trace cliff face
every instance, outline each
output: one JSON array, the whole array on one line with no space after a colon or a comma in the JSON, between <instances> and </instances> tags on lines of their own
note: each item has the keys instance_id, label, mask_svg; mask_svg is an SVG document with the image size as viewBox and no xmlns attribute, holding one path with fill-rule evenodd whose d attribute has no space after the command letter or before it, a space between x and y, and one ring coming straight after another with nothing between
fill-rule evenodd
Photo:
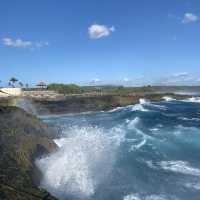
<instances>
[{"instance_id":1,"label":"cliff face","mask_svg":"<svg viewBox=\"0 0 200 200\"><path fill-rule=\"evenodd\" d=\"M41 176L34 163L35 158L51 152L56 150L56 145L52 140L48 138L47 127L39 120L35 117L18 108L14 107L0 107L0 174L0 199L4 200L21 200L52 199L56 199L46 192L38 188L37 185Z\"/></svg>"},{"instance_id":2,"label":"cliff face","mask_svg":"<svg viewBox=\"0 0 200 200\"><path fill-rule=\"evenodd\" d=\"M88 96L80 96L66 97L65 99L61 100L55 100L33 99L33 104L34 104L38 114L44 115L49 114L58 114L73 113L91 111L104 111L112 109L116 107L128 106L129 105L138 103L140 98L143 98L148 99L152 101L158 101L162 100L162 97L168 95L178 100L187 98L189 97L185 95L163 94L143 94L138 95L120 95Z\"/></svg>"}]
</instances>

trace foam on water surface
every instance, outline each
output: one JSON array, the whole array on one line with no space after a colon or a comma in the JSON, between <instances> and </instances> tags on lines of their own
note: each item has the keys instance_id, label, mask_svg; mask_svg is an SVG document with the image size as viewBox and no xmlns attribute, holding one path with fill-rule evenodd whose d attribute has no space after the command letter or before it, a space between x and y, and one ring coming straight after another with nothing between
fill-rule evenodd
<instances>
[{"instance_id":1,"label":"foam on water surface","mask_svg":"<svg viewBox=\"0 0 200 200\"><path fill-rule=\"evenodd\" d=\"M163 99L168 102L171 101L175 101L177 99L175 99L170 96L165 96L161 99Z\"/></svg>"},{"instance_id":2,"label":"foam on water surface","mask_svg":"<svg viewBox=\"0 0 200 200\"><path fill-rule=\"evenodd\" d=\"M46 189L61 200L71 199L82 200L165 200L198 200L200 170L199 151L200 153L200 129L199 120L200 104L190 102L176 101L169 103L164 101L155 103L149 102L143 100L138 104L116 109L109 112L70 115L53 117L49 116L43 119L46 123L55 124L61 128L61 134L54 140L59 147L58 151L36 161L37 165L42 172L43 176L41 187Z\"/></svg>"}]
</instances>

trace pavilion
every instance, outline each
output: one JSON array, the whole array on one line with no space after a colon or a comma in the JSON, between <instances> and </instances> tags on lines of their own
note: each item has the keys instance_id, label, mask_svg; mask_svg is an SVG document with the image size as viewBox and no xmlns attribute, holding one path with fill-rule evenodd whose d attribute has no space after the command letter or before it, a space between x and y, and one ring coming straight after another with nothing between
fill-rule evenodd
<instances>
[{"instance_id":1,"label":"pavilion","mask_svg":"<svg viewBox=\"0 0 200 200\"><path fill-rule=\"evenodd\" d=\"M47 89L47 84L43 81L39 81L36 86L37 86L37 88L43 89Z\"/></svg>"}]
</instances>

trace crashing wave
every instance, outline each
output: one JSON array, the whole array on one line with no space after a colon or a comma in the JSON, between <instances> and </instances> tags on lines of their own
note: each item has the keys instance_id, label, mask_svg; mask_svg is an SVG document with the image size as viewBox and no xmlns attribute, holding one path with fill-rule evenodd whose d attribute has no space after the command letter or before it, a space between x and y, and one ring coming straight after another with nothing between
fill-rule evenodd
<instances>
[{"instance_id":1,"label":"crashing wave","mask_svg":"<svg viewBox=\"0 0 200 200\"><path fill-rule=\"evenodd\" d=\"M140 98L139 101L140 104L146 104L150 103L150 101L146 99L142 98Z\"/></svg>"},{"instance_id":2,"label":"crashing wave","mask_svg":"<svg viewBox=\"0 0 200 200\"><path fill-rule=\"evenodd\" d=\"M121 110L126 107L117 107L107 112L112 112L110 113L115 112Z\"/></svg>"},{"instance_id":3,"label":"crashing wave","mask_svg":"<svg viewBox=\"0 0 200 200\"><path fill-rule=\"evenodd\" d=\"M137 144L131 144L131 146L129 150L129 152L140 149L142 147L146 144L148 138L150 138L150 136L149 136L144 133L138 128L137 129L137 125L140 123L140 119L141 118L137 117L132 120L126 120L127 126L128 129L133 130L135 131L136 135L139 135L140 137L140 139L135 139L131 141L135 141L133 142Z\"/></svg>"},{"instance_id":4,"label":"crashing wave","mask_svg":"<svg viewBox=\"0 0 200 200\"><path fill-rule=\"evenodd\" d=\"M165 96L161 98L168 102L171 101L175 101L176 99L169 96Z\"/></svg>"},{"instance_id":5,"label":"crashing wave","mask_svg":"<svg viewBox=\"0 0 200 200\"><path fill-rule=\"evenodd\" d=\"M144 99L141 99L139 100L140 104L136 104L140 106L138 106L138 110L145 111L150 111L148 109L144 108L144 104L145 105L149 107L153 107L158 108L164 110L166 110L166 107L162 105L158 105L154 103L152 103L148 100Z\"/></svg>"},{"instance_id":6,"label":"crashing wave","mask_svg":"<svg viewBox=\"0 0 200 200\"><path fill-rule=\"evenodd\" d=\"M61 199L65 199L67 196L75 194L76 197L83 198L93 195L97 186L106 178L111 171L115 158L115 152L119 141L109 137L102 133L104 131L96 127L73 127L67 132L69 133L66 138L57 139L56 142L60 148L57 152L47 157L37 160L36 163L39 168L43 174L43 178L41 184L41 186L47 189L53 193L56 196ZM103 173L99 173L99 171L103 171Z\"/></svg>"},{"instance_id":7,"label":"crashing wave","mask_svg":"<svg viewBox=\"0 0 200 200\"><path fill-rule=\"evenodd\" d=\"M144 105L139 104L137 104L132 107L132 111L139 111L143 112L147 112L150 111L142 106Z\"/></svg>"},{"instance_id":8,"label":"crashing wave","mask_svg":"<svg viewBox=\"0 0 200 200\"><path fill-rule=\"evenodd\" d=\"M193 97L189 98L182 101L186 102L199 103L200 103L200 97Z\"/></svg>"}]
</instances>

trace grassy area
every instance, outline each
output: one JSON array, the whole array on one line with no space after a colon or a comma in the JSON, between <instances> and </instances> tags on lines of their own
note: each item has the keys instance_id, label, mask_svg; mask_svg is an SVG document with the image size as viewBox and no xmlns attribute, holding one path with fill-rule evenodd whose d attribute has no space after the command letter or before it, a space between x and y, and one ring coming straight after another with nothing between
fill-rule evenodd
<instances>
[{"instance_id":1,"label":"grassy area","mask_svg":"<svg viewBox=\"0 0 200 200\"><path fill-rule=\"evenodd\" d=\"M152 92L154 91L152 87L151 86L137 87L133 87L115 86L110 85L106 86L80 86L73 84L59 84L53 83L55 84L49 84L47 88L49 90L53 90L63 94L73 94L92 93L97 93L116 94L124 94L137 93Z\"/></svg>"}]
</instances>

